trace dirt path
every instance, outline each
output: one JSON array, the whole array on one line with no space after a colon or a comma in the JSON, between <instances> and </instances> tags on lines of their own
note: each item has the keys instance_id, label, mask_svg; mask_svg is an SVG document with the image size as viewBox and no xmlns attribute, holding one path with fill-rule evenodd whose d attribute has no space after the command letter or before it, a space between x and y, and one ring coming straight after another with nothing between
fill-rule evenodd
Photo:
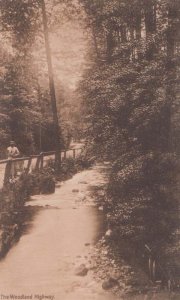
<instances>
[{"instance_id":1,"label":"dirt path","mask_svg":"<svg viewBox=\"0 0 180 300\"><path fill-rule=\"evenodd\" d=\"M104 183L104 179L99 165L90 170L84 171L75 175L73 178L65 182L62 186L57 188L55 194L44 196L36 196L32 201L27 203L27 211L35 210L36 212L32 220L27 226L26 231L22 236L20 240L10 251L3 261L0 262L0 299L17 299L15 298L1 298L13 294L17 296L22 295L21 299L37 299L42 300L46 299L67 300L115 300L114 296L102 290L101 283L97 283L93 278L93 271L89 270L86 276L83 277L75 275L75 269L83 263L86 265L90 263L91 249L103 232L103 215L95 206L89 195L89 188L94 185L100 185Z\"/></svg>"}]
</instances>

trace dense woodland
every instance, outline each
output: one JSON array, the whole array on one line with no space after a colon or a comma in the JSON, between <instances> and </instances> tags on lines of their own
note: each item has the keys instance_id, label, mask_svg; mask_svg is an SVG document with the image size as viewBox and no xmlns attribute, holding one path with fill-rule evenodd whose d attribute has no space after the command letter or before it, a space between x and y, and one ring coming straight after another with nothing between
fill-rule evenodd
<instances>
[{"instance_id":1,"label":"dense woodland","mask_svg":"<svg viewBox=\"0 0 180 300\"><path fill-rule=\"evenodd\" d=\"M142 253L145 245L152 249L156 258L160 253L161 258L170 252L174 258L179 249L177 245L178 235L177 227L178 223L177 173L179 166L180 138L180 104L178 92L179 44L179 2L175 0L138 0L88 1L83 2L92 31L92 38L94 43L95 63L91 70L87 72L81 87L84 94L89 151L100 157L111 161L111 168L106 198L107 208L109 219L109 226L113 233L113 237L122 244L122 238L130 244L130 256L133 248Z\"/></svg>"},{"instance_id":2,"label":"dense woodland","mask_svg":"<svg viewBox=\"0 0 180 300\"><path fill-rule=\"evenodd\" d=\"M139 249L146 244L156 252L162 251L166 255L170 253L174 256L178 251L177 245L178 233L177 229L178 207L177 187L180 146L180 103L178 94L179 42L179 0L79 0L79 2L70 0L58 1L46 0L50 31L62 27L63 19L79 21L87 40L86 65L77 90L73 93L56 77L59 110L61 115L60 122L65 144L68 136L86 137L86 145L88 154L110 162L110 174L106 197L109 225L116 240L124 239ZM1 36L5 42L0 44L0 79L1 83L0 100L0 138L2 153L10 139L15 139L23 154L53 149L55 145L53 134L53 122L47 84L47 70L43 38L40 0L7 0L1 2ZM83 130L82 135L78 133Z\"/></svg>"},{"instance_id":3,"label":"dense woodland","mask_svg":"<svg viewBox=\"0 0 180 300\"><path fill-rule=\"evenodd\" d=\"M0 1L0 23L1 31L0 35L2 42L0 46L0 115L1 113L0 124L1 158L5 156L6 149L10 140L14 140L18 146L22 155L36 153L41 151L54 150L55 146L55 140L53 120L49 89L47 61L45 47L42 14L42 1L32 0ZM70 16L74 7L72 4L69 8L67 0L66 9L60 1L52 1L48 0L46 3L46 9L52 48L52 52L54 68L54 78L56 89L56 94L60 125L62 134L61 139L62 148L68 146L70 139L74 133L74 127L73 123L78 117L76 111L78 110L79 102L74 100L75 96L71 87L77 79L72 76L79 78L78 69L83 59L83 54L79 53L79 63L76 57L77 51L83 49L83 40L79 47L73 44L81 42L81 34L78 35L78 25L75 19L72 26ZM75 50L70 52L70 43L74 46ZM65 69L64 64L70 64ZM64 74L59 72L64 68ZM71 30L72 27L77 29ZM61 39L63 44L65 45L61 45Z\"/></svg>"}]
</instances>

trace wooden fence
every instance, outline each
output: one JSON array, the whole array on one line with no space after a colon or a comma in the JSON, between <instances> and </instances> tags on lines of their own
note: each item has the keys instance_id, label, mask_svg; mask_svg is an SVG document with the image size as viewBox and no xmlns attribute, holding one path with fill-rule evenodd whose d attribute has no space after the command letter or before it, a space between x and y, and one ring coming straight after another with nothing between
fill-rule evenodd
<instances>
[{"instance_id":1,"label":"wooden fence","mask_svg":"<svg viewBox=\"0 0 180 300\"><path fill-rule=\"evenodd\" d=\"M17 175L19 175L23 172L27 174L33 172L31 171L41 169L47 165L50 160L55 161L55 151L50 151L48 152L41 152L40 154L27 157L20 157L22 158L0 160L0 188L1 188L8 183L11 179ZM71 158L75 158L79 156L82 151L82 148L74 148L70 149L61 151L61 161L71 157Z\"/></svg>"}]
</instances>

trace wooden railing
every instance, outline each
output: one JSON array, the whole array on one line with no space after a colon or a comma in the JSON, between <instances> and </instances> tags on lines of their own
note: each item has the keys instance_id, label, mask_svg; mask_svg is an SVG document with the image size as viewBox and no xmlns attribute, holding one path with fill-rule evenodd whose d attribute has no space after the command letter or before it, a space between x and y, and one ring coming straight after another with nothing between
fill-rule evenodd
<instances>
[{"instance_id":1,"label":"wooden railing","mask_svg":"<svg viewBox=\"0 0 180 300\"><path fill-rule=\"evenodd\" d=\"M14 159L10 159L0 160L0 188L1 188L8 183L12 179L16 177L22 173L23 172L26 174L30 173L34 170L36 170L41 169L47 165L50 160L55 161L55 151L51 151L47 152L41 152L40 154L36 155L32 155L28 157L22 157ZM61 161L62 161L70 157L75 158L82 152L82 148L73 148L61 151Z\"/></svg>"}]
</instances>

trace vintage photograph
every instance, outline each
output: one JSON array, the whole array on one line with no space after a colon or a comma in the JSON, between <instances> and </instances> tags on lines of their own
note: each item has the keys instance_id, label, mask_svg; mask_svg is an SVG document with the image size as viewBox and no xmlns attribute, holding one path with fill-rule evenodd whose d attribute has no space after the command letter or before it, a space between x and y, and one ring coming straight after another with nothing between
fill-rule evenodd
<instances>
[{"instance_id":1,"label":"vintage photograph","mask_svg":"<svg viewBox=\"0 0 180 300\"><path fill-rule=\"evenodd\" d=\"M0 299L45 300L180 300L180 91L179 87L180 63L180 0L0 0Z\"/></svg>"}]
</instances>

